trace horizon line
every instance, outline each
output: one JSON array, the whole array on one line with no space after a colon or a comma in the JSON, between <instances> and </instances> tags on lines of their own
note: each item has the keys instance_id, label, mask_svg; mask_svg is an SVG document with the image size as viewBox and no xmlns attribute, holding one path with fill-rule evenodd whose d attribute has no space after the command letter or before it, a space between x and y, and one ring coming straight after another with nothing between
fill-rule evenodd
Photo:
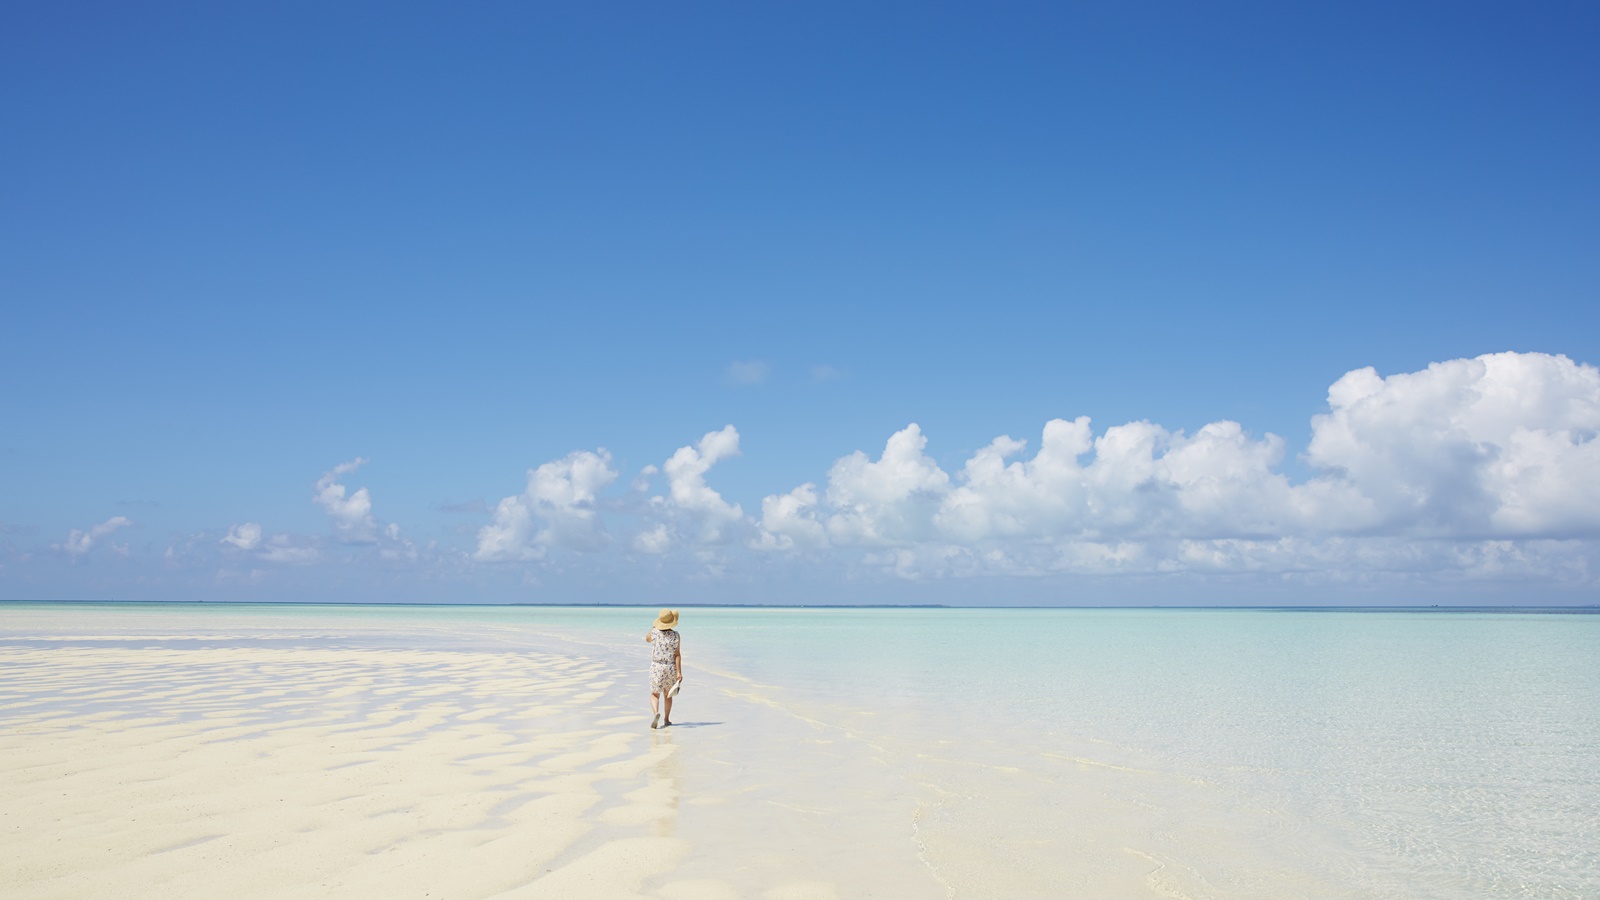
<instances>
[{"instance_id":1,"label":"horizon line","mask_svg":"<svg viewBox=\"0 0 1600 900\"><path fill-rule=\"evenodd\" d=\"M1327 611L1346 610L1385 611L1600 610L1600 603L1562 605L1506 604L1465 605L1453 604L1380 604L1139 604L1117 605L1095 604L917 604L733 603L679 603L673 608L716 609L876 609L1088 610L1206 610ZM88 605L97 604L179 606L290 606L504 608L649 608L660 606L654 603L503 602L314 601L310 600L127 600L105 599L41 600L8 598L0 600L0 604Z\"/></svg>"}]
</instances>

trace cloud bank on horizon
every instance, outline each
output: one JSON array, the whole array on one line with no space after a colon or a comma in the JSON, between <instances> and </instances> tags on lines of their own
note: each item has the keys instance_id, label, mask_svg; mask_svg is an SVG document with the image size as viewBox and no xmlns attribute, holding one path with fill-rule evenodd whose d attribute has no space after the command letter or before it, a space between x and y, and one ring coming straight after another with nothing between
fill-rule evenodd
<instances>
[{"instance_id":1,"label":"cloud bank on horizon","mask_svg":"<svg viewBox=\"0 0 1600 900\"><path fill-rule=\"evenodd\" d=\"M646 467L625 487L607 450L579 450L528 469L524 489L501 500L467 546L418 545L377 519L369 490L343 484L366 459L336 465L314 483L312 501L330 517L327 535L268 534L250 520L173 541L164 555L169 575L215 571L215 584L268 582L283 565L371 563L402 567L443 584L470 582L481 571L519 570L524 584L539 584L552 573L596 578L633 569L659 578L742 579L759 601L760 583L794 566L825 580L885 579L924 582L991 576L1050 578L1131 575L1181 580L1220 578L1319 583L1459 584L1484 581L1592 587L1600 539L1600 369L1558 355L1507 352L1432 364L1422 371L1383 376L1368 367L1349 372L1329 387L1327 410L1314 416L1304 461L1312 475L1296 483L1282 469L1286 442L1272 433L1256 437L1235 421L1215 421L1190 434L1141 420L1096 430L1086 417L1045 422L1037 444L1001 434L950 472L926 452L929 438L915 422L896 432L873 454L858 449L835 460L822 478L768 494L751 513L713 487L716 464L740 454L738 430L730 424ZM51 549L82 564L108 534L134 523L120 516L72 533Z\"/></svg>"},{"instance_id":2,"label":"cloud bank on horizon","mask_svg":"<svg viewBox=\"0 0 1600 900\"><path fill-rule=\"evenodd\" d=\"M903 576L991 573L1230 572L1343 574L1416 571L1588 578L1587 561L1600 524L1600 370L1557 355L1502 353L1435 364L1422 371L1383 378L1370 367L1351 371L1329 388L1327 412L1314 417L1306 461L1318 474L1297 485L1279 470L1285 443L1275 434L1253 439L1236 421L1213 422L1190 436L1144 421L1110 427L1097 436L1086 417L1046 422L1036 453L1026 457L1027 442L1002 435L972 456L956 474L946 473L925 452L926 438L915 423L891 436L876 461L859 451L835 462L822 489L811 483L763 500L759 545L784 549L847 547L882 548L876 558Z\"/></svg>"}]
</instances>

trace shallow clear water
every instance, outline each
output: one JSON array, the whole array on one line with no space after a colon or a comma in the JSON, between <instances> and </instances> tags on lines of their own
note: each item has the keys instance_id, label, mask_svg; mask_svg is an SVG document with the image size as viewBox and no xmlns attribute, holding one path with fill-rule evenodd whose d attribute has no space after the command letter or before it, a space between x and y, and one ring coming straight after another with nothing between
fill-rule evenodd
<instances>
[{"instance_id":1,"label":"shallow clear water","mask_svg":"<svg viewBox=\"0 0 1600 900\"><path fill-rule=\"evenodd\" d=\"M759 612L705 610L686 614L683 629L693 630L735 669L796 696L899 711L927 733L962 737L964 756L1013 765L1039 765L1046 753L1177 776L1207 788L1179 802L1224 809L1176 808L1150 816L1163 828L1233 828L1278 868L1302 869L1328 890L1415 895L1596 896L1600 885L1600 615L1524 613L1223 610L899 610ZM1160 789L1135 787L1142 802L1164 804ZM984 734L1002 739L990 749L973 740Z\"/></svg>"},{"instance_id":2,"label":"shallow clear water","mask_svg":"<svg viewBox=\"0 0 1600 900\"><path fill-rule=\"evenodd\" d=\"M1016 872L1018 892L1075 876L1065 857L1131 853L1162 872L1150 885L1169 894L1383 896L1600 896L1600 615L1517 612L1274 611L1261 610L685 609L680 627L690 679L697 670L858 739L933 801L918 808L918 834L930 866L954 885L984 883L999 871ZM427 624L431 640L448 640L455 622L463 642L553 632L622 659L646 656L642 638L654 612L620 608L208 606L183 608L216 624L232 616L282 616L313 641L318 621Z\"/></svg>"}]
</instances>

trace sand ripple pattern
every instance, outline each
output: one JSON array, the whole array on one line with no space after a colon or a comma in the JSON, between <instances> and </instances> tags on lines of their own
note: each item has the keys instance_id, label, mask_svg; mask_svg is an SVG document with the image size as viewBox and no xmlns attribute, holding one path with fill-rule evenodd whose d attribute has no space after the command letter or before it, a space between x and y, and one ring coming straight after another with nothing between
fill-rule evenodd
<instances>
[{"instance_id":1,"label":"sand ripple pattern","mask_svg":"<svg viewBox=\"0 0 1600 900\"><path fill-rule=\"evenodd\" d=\"M600 660L527 652L302 646L293 637L261 642L147 636L137 639L52 635L0 643L0 839L0 893L7 897L447 897L628 896L672 865L686 847L672 832L678 790L671 742L650 743L636 702L623 707L615 669Z\"/></svg>"}]
</instances>

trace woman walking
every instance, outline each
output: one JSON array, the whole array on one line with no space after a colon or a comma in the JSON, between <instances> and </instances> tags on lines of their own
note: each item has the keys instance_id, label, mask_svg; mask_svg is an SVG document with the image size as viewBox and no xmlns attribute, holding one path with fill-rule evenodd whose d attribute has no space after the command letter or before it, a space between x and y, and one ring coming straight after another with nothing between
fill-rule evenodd
<instances>
[{"instance_id":1,"label":"woman walking","mask_svg":"<svg viewBox=\"0 0 1600 900\"><path fill-rule=\"evenodd\" d=\"M683 680L679 633L674 629L678 619L678 611L663 608L645 640L652 644L651 653L650 685L652 714L651 729L671 726L670 715L673 699L677 693Z\"/></svg>"}]
</instances>

